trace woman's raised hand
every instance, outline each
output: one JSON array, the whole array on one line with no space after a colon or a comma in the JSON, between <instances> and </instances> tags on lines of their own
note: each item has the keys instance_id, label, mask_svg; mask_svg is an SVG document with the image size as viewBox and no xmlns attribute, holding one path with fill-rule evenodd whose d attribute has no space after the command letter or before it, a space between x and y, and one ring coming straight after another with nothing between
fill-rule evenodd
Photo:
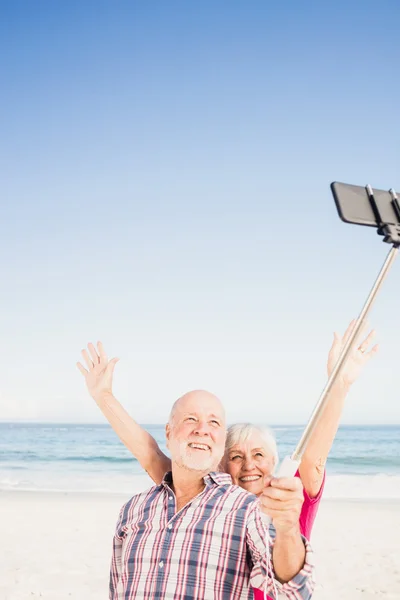
<instances>
[{"instance_id":1,"label":"woman's raised hand","mask_svg":"<svg viewBox=\"0 0 400 600\"><path fill-rule=\"evenodd\" d=\"M356 344L348 357L346 362L339 376L342 383L348 386L354 383L359 376L365 365L378 351L378 346L376 343L371 349L370 347L377 333L372 329L361 343ZM329 353L327 365L328 377L330 376L337 362L342 350L346 343L355 325L356 321L352 320L343 336L335 332L334 335L334 340ZM365 325L359 335L360 337L365 335Z\"/></svg>"}]
</instances>

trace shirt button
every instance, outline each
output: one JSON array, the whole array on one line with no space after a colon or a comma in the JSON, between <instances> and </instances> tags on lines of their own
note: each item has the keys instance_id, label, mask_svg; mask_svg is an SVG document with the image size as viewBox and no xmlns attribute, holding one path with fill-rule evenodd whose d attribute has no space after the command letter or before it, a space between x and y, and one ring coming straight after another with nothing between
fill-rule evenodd
<instances>
[{"instance_id":1,"label":"shirt button","mask_svg":"<svg viewBox=\"0 0 400 600\"><path fill-rule=\"evenodd\" d=\"M171 496L169 496L169 500L172 500L174 498Z\"/></svg>"},{"instance_id":2,"label":"shirt button","mask_svg":"<svg viewBox=\"0 0 400 600\"><path fill-rule=\"evenodd\" d=\"M172 525L170 523L168 526L169 531L170 530L172 529Z\"/></svg>"},{"instance_id":3,"label":"shirt button","mask_svg":"<svg viewBox=\"0 0 400 600\"><path fill-rule=\"evenodd\" d=\"M159 567L162 568L163 568L164 564L162 560L159 564Z\"/></svg>"}]
</instances>

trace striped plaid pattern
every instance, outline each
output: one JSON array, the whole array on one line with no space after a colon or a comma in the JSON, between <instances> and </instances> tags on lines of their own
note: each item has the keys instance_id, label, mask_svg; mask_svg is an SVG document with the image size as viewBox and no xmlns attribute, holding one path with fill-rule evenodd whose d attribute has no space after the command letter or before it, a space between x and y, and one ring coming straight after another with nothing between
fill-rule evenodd
<instances>
[{"instance_id":1,"label":"striped plaid pattern","mask_svg":"<svg viewBox=\"0 0 400 600\"><path fill-rule=\"evenodd\" d=\"M122 507L114 536L110 580L110 600L152 600L161 599L188 600L250 600L253 596L252 587L263 588L265 583L268 595L273 596L273 570L267 562L265 543L267 539L272 552L273 540L265 530L256 498L238 487L232 485L230 476L224 473L212 473L204 478L205 484L204 490L176 514L175 495L170 489L171 476L169 472L161 484L141 494L136 495ZM313 571L310 545L305 541L307 547L306 562L301 572L291 581L282 585L275 580L276 588L291 600L309 600L313 590Z\"/></svg>"}]
</instances>

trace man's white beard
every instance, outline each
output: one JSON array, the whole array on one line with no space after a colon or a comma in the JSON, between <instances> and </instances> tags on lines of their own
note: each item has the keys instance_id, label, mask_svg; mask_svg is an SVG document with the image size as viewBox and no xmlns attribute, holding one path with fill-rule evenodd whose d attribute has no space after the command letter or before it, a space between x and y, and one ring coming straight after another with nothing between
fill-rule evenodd
<instances>
[{"instance_id":1,"label":"man's white beard","mask_svg":"<svg viewBox=\"0 0 400 600\"><path fill-rule=\"evenodd\" d=\"M208 451L193 450L188 446L187 442L182 441L177 444L177 458L175 461L178 465L189 470L204 472L211 472L216 470L219 463L219 460ZM204 456L202 456L201 452L204 452Z\"/></svg>"}]
</instances>

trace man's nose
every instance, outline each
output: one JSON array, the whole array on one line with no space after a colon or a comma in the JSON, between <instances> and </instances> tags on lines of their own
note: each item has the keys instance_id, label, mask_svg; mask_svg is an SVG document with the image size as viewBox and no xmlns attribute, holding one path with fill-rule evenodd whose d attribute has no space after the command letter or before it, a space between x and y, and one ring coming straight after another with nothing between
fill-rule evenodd
<instances>
[{"instance_id":1,"label":"man's nose","mask_svg":"<svg viewBox=\"0 0 400 600\"><path fill-rule=\"evenodd\" d=\"M201 435L205 436L205 435L209 436L210 434L210 427L208 423L207 422L199 421L196 425L196 427L194 433L197 435Z\"/></svg>"}]
</instances>

